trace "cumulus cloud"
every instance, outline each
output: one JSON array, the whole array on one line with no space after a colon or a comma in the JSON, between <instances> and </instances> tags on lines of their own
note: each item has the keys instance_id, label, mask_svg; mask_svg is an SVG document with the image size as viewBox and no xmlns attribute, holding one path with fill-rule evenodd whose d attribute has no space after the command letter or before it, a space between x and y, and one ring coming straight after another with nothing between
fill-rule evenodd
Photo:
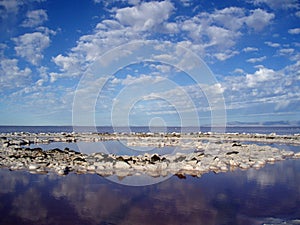
<instances>
[{"instance_id":1,"label":"cumulus cloud","mask_svg":"<svg viewBox=\"0 0 300 225\"><path fill-rule=\"evenodd\" d=\"M277 79L278 74L274 71L274 70L263 67L261 67L253 74L247 74L246 77L246 85L251 88L256 87L260 84L265 82L269 82L275 79Z\"/></svg>"},{"instance_id":2,"label":"cumulus cloud","mask_svg":"<svg viewBox=\"0 0 300 225\"><path fill-rule=\"evenodd\" d=\"M0 12L1 17L5 17L8 15L6 14L12 13L16 14L18 12L19 8L20 2L16 0L3 0L1 1L0 2L0 10L1 14Z\"/></svg>"},{"instance_id":3,"label":"cumulus cloud","mask_svg":"<svg viewBox=\"0 0 300 225\"><path fill-rule=\"evenodd\" d=\"M296 28L292 29L289 29L288 32L290 34L300 34L300 28Z\"/></svg>"},{"instance_id":4,"label":"cumulus cloud","mask_svg":"<svg viewBox=\"0 0 300 225\"><path fill-rule=\"evenodd\" d=\"M241 28L244 22L245 16L245 11L243 8L233 7L230 7L219 10L217 10L209 16L215 22L219 25L221 25L221 26L234 31L235 30L237 30Z\"/></svg>"},{"instance_id":5,"label":"cumulus cloud","mask_svg":"<svg viewBox=\"0 0 300 225\"><path fill-rule=\"evenodd\" d=\"M32 72L30 68L19 69L18 64L18 60L16 59L2 59L0 62L0 92L5 90L8 89L18 88L22 87L30 82L31 74Z\"/></svg>"},{"instance_id":6,"label":"cumulus cloud","mask_svg":"<svg viewBox=\"0 0 300 225\"><path fill-rule=\"evenodd\" d=\"M263 57L255 58L251 58L246 61L252 63L260 62L264 61L266 58L266 56L261 56Z\"/></svg>"},{"instance_id":7,"label":"cumulus cloud","mask_svg":"<svg viewBox=\"0 0 300 225\"><path fill-rule=\"evenodd\" d=\"M50 39L48 35L40 32L35 32L33 33L27 33L18 37L13 39L16 44L15 50L18 56L25 58L27 61L34 65L38 65L38 64L43 58L43 50L48 47L50 43Z\"/></svg>"},{"instance_id":8,"label":"cumulus cloud","mask_svg":"<svg viewBox=\"0 0 300 225\"><path fill-rule=\"evenodd\" d=\"M271 20L275 18L275 16L273 13L269 13L261 9L256 9L251 11L251 15L250 15L246 18L245 23L251 28L252 28L257 31L261 31L264 27L270 24Z\"/></svg>"},{"instance_id":9,"label":"cumulus cloud","mask_svg":"<svg viewBox=\"0 0 300 225\"><path fill-rule=\"evenodd\" d=\"M245 49L244 47L242 51L245 52L249 52L258 51L258 48L250 47L246 47Z\"/></svg>"},{"instance_id":10,"label":"cumulus cloud","mask_svg":"<svg viewBox=\"0 0 300 225\"><path fill-rule=\"evenodd\" d=\"M290 48L283 48L285 49L280 49L279 52L280 55L288 55L292 54L295 50L296 49Z\"/></svg>"},{"instance_id":11,"label":"cumulus cloud","mask_svg":"<svg viewBox=\"0 0 300 225\"><path fill-rule=\"evenodd\" d=\"M161 2L147 2L136 6L123 8L121 9L117 9L116 14L116 19L123 25L132 27L136 30L148 31L156 27L161 24L168 19L174 9L174 7L172 3L168 1L163 1Z\"/></svg>"},{"instance_id":12,"label":"cumulus cloud","mask_svg":"<svg viewBox=\"0 0 300 225\"><path fill-rule=\"evenodd\" d=\"M276 43L268 41L264 43L269 46L270 47L276 48L281 46L280 45L279 43Z\"/></svg>"},{"instance_id":13,"label":"cumulus cloud","mask_svg":"<svg viewBox=\"0 0 300 225\"><path fill-rule=\"evenodd\" d=\"M157 83L161 81L165 80L165 78L160 76L153 76L142 74L141 76L137 77L129 75L128 74L124 80L122 80L122 84L125 85L131 85L142 84Z\"/></svg>"},{"instance_id":14,"label":"cumulus cloud","mask_svg":"<svg viewBox=\"0 0 300 225\"><path fill-rule=\"evenodd\" d=\"M47 14L45 10L39 9L41 10L35 10L27 12L25 21L23 22L21 26L26 27L34 27L38 26L42 24L46 21L48 20L48 18Z\"/></svg>"},{"instance_id":15,"label":"cumulus cloud","mask_svg":"<svg viewBox=\"0 0 300 225\"><path fill-rule=\"evenodd\" d=\"M224 53L220 52L222 53L217 53L214 55L218 60L223 61L232 57L239 54L239 52L237 51L226 50Z\"/></svg>"},{"instance_id":16,"label":"cumulus cloud","mask_svg":"<svg viewBox=\"0 0 300 225\"><path fill-rule=\"evenodd\" d=\"M284 9L297 8L299 7L299 3L298 0L253 0L253 3L256 5L266 4L267 5L271 8L274 9Z\"/></svg>"},{"instance_id":17,"label":"cumulus cloud","mask_svg":"<svg viewBox=\"0 0 300 225\"><path fill-rule=\"evenodd\" d=\"M223 61L240 53L233 49L238 39L243 35L242 29L250 29L261 30L271 21L274 15L260 9L250 11L242 8L234 7L230 7L215 11L211 13L202 12L194 16L187 18L178 18L175 22L170 20L171 13L176 10L173 4L169 1L152 2L140 2L136 5L128 7L111 10L111 19L102 21L96 25L93 33L81 36L76 46L72 48L70 52L66 54L60 54L52 58L54 61L66 75L77 75L98 57L108 51L116 47L134 40L149 40L154 31L156 34L179 34L187 37L186 40L178 41L174 40L177 44L196 52L202 57L208 57Z\"/></svg>"}]
</instances>

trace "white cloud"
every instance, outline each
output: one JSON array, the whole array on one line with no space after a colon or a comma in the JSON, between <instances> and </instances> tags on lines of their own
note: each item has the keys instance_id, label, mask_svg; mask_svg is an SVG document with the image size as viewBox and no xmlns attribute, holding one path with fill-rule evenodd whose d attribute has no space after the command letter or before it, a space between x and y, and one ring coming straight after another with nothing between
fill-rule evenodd
<instances>
[{"instance_id":1,"label":"white cloud","mask_svg":"<svg viewBox=\"0 0 300 225\"><path fill-rule=\"evenodd\" d=\"M280 44L279 43L275 43L268 41L264 43L270 47L274 47L275 48L280 47Z\"/></svg>"},{"instance_id":2,"label":"white cloud","mask_svg":"<svg viewBox=\"0 0 300 225\"><path fill-rule=\"evenodd\" d=\"M291 54L296 50L292 48L286 48L284 49L280 49L279 52L280 55L287 55Z\"/></svg>"},{"instance_id":3,"label":"white cloud","mask_svg":"<svg viewBox=\"0 0 300 225\"><path fill-rule=\"evenodd\" d=\"M26 17L27 17L24 22L23 22L21 26L26 27L34 27L38 26L42 24L46 21L48 20L48 18L47 14L45 10L39 9L41 10L35 10L27 12Z\"/></svg>"},{"instance_id":4,"label":"white cloud","mask_svg":"<svg viewBox=\"0 0 300 225\"><path fill-rule=\"evenodd\" d=\"M251 10L251 15L250 15L245 19L245 23L251 28L252 28L257 31L261 31L264 27L270 24L271 20L275 18L275 16L273 13L269 13L261 9L254 9L256 10Z\"/></svg>"},{"instance_id":5,"label":"white cloud","mask_svg":"<svg viewBox=\"0 0 300 225\"><path fill-rule=\"evenodd\" d=\"M221 27L213 26L209 26L206 31L210 41L208 44L208 46L212 46L216 45L221 48L229 48L235 45L235 40L240 34L239 32L235 32Z\"/></svg>"},{"instance_id":6,"label":"white cloud","mask_svg":"<svg viewBox=\"0 0 300 225\"><path fill-rule=\"evenodd\" d=\"M6 14L12 13L16 14L18 12L19 8L19 6L20 2L16 0L2 0L0 1L0 5L2 9L1 11L0 9L1 15L1 17L5 17L8 15Z\"/></svg>"},{"instance_id":7,"label":"white cloud","mask_svg":"<svg viewBox=\"0 0 300 225\"><path fill-rule=\"evenodd\" d=\"M180 0L180 1L184 7L188 7L193 5L193 0Z\"/></svg>"},{"instance_id":8,"label":"white cloud","mask_svg":"<svg viewBox=\"0 0 300 225\"><path fill-rule=\"evenodd\" d=\"M240 53L237 51L226 50L224 53L220 52L222 53L217 53L213 55L218 59L218 60L223 61L228 59Z\"/></svg>"},{"instance_id":9,"label":"white cloud","mask_svg":"<svg viewBox=\"0 0 300 225\"><path fill-rule=\"evenodd\" d=\"M48 47L50 43L50 39L48 35L40 32L36 32L32 33L28 33L12 39L15 41L16 45L15 50L18 56L20 56L26 59L26 60L34 65L38 65L39 61L44 57L42 53L44 49Z\"/></svg>"},{"instance_id":10,"label":"white cloud","mask_svg":"<svg viewBox=\"0 0 300 225\"><path fill-rule=\"evenodd\" d=\"M244 74L245 73L243 69L239 68L237 68L232 72L235 73L240 74Z\"/></svg>"},{"instance_id":11,"label":"white cloud","mask_svg":"<svg viewBox=\"0 0 300 225\"><path fill-rule=\"evenodd\" d=\"M81 36L76 45L68 54L60 54L52 59L61 69L65 74L74 76L79 74L98 57L108 51L116 47L134 40L146 40L154 33L172 34L177 33L188 37L184 40L180 41L176 40L177 44L195 52L202 57L210 57L219 60L225 60L240 53L231 49L236 43L237 39L243 35L242 30L244 27L259 30L266 26L274 15L261 10L248 11L245 9L235 7L231 7L220 10L216 10L212 13L201 13L190 18L179 18L174 22L169 20L172 13L175 9L173 4L169 1L141 2L137 5L130 7L111 10L111 19L98 23L92 34ZM160 55L155 58L164 57L172 58L172 56ZM188 61L183 64L187 65Z\"/></svg>"},{"instance_id":12,"label":"white cloud","mask_svg":"<svg viewBox=\"0 0 300 225\"><path fill-rule=\"evenodd\" d=\"M57 56L52 58L53 62L57 65L60 66L62 72L71 71L76 71L80 68L78 68L79 63L77 58L74 56L75 57L69 56L64 56L60 54Z\"/></svg>"},{"instance_id":13,"label":"white cloud","mask_svg":"<svg viewBox=\"0 0 300 225\"><path fill-rule=\"evenodd\" d=\"M141 76L137 77L129 75L127 75L125 79L122 80L122 84L125 85L129 85L144 84L157 83L162 81L166 79L166 78L159 76L153 76L142 74Z\"/></svg>"},{"instance_id":14,"label":"white cloud","mask_svg":"<svg viewBox=\"0 0 300 225\"><path fill-rule=\"evenodd\" d=\"M9 89L18 88L22 87L30 82L31 74L32 72L30 68L19 69L18 64L18 60L16 59L2 59L0 62L0 91L4 91L5 89Z\"/></svg>"},{"instance_id":15,"label":"white cloud","mask_svg":"<svg viewBox=\"0 0 300 225\"><path fill-rule=\"evenodd\" d=\"M18 13L20 8L21 7L26 4L30 3L31 2L42 2L47 0L32 0L28 1L24 0L0 0L0 17L5 18L7 18L9 14L13 14L14 15Z\"/></svg>"},{"instance_id":16,"label":"white cloud","mask_svg":"<svg viewBox=\"0 0 300 225\"><path fill-rule=\"evenodd\" d=\"M253 0L253 3L256 5L266 4L267 5L271 8L274 9L282 9L297 8L299 7L299 3L298 0Z\"/></svg>"},{"instance_id":17,"label":"white cloud","mask_svg":"<svg viewBox=\"0 0 300 225\"><path fill-rule=\"evenodd\" d=\"M132 5L136 5L140 3L140 0L128 0L128 3Z\"/></svg>"},{"instance_id":18,"label":"white cloud","mask_svg":"<svg viewBox=\"0 0 300 225\"><path fill-rule=\"evenodd\" d=\"M300 28L296 28L292 29L289 29L288 32L290 34L300 34Z\"/></svg>"},{"instance_id":19,"label":"white cloud","mask_svg":"<svg viewBox=\"0 0 300 225\"><path fill-rule=\"evenodd\" d=\"M242 50L244 52L249 52L258 51L258 48L251 47L247 47Z\"/></svg>"},{"instance_id":20,"label":"white cloud","mask_svg":"<svg viewBox=\"0 0 300 225\"><path fill-rule=\"evenodd\" d=\"M261 62L265 60L266 58L266 56L262 56L264 57L255 58L251 58L245 61L252 63Z\"/></svg>"},{"instance_id":21,"label":"white cloud","mask_svg":"<svg viewBox=\"0 0 300 225\"><path fill-rule=\"evenodd\" d=\"M249 11L245 9L236 7L229 7L219 10L215 10L213 13L203 12L191 18L184 18L180 20L179 25L181 31L186 33L193 41L192 45L198 44L202 46L203 51L201 53L209 54L220 60L226 60L239 52L230 50L237 42L237 40L243 35L242 28L252 29L259 31L268 26L275 16L271 13L269 13L261 9L257 9ZM244 49L244 51L257 51L258 49L249 47Z\"/></svg>"},{"instance_id":22,"label":"white cloud","mask_svg":"<svg viewBox=\"0 0 300 225\"><path fill-rule=\"evenodd\" d=\"M161 2L146 2L136 6L119 9L116 10L116 19L118 19L122 25L129 26L133 27L136 30L148 31L156 27L161 24L168 19L175 7L168 1L163 1Z\"/></svg>"},{"instance_id":23,"label":"white cloud","mask_svg":"<svg viewBox=\"0 0 300 225\"><path fill-rule=\"evenodd\" d=\"M245 10L241 8L235 7L229 7L221 10L216 10L212 15L211 13L209 17L215 22L223 27L233 31L241 28L244 22L245 12Z\"/></svg>"},{"instance_id":24,"label":"white cloud","mask_svg":"<svg viewBox=\"0 0 300 225\"><path fill-rule=\"evenodd\" d=\"M169 73L171 70L172 69L171 66L162 64L158 65L151 65L151 67L153 67L159 71L159 72L164 73Z\"/></svg>"},{"instance_id":25,"label":"white cloud","mask_svg":"<svg viewBox=\"0 0 300 225\"><path fill-rule=\"evenodd\" d=\"M246 85L249 87L253 88L258 86L262 83L267 82L269 82L273 80L278 78L279 74L274 71L274 70L262 67L261 67L253 74L247 74L246 77Z\"/></svg>"}]
</instances>

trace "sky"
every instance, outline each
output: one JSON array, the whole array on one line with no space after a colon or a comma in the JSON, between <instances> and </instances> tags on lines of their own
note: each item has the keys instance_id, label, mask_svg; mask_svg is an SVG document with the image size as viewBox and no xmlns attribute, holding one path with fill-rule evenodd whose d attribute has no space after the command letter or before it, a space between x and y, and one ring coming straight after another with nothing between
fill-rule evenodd
<instances>
[{"instance_id":1,"label":"sky","mask_svg":"<svg viewBox=\"0 0 300 225\"><path fill-rule=\"evenodd\" d=\"M225 1L175 0L153 1L129 0L74 0L70 1L48 0L0 0L0 125L42 125L151 126L177 126L222 125L235 122L256 123L283 121L290 124L300 120L300 2L296 0L247 0Z\"/></svg>"}]
</instances>

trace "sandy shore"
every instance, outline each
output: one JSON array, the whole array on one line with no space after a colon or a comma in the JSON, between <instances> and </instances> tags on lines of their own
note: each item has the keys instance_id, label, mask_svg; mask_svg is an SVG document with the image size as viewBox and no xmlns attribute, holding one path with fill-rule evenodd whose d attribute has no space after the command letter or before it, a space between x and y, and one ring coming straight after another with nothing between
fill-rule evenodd
<instances>
[{"instance_id":1,"label":"sandy shore","mask_svg":"<svg viewBox=\"0 0 300 225\"><path fill-rule=\"evenodd\" d=\"M187 134L173 133L116 133L112 134L102 133L28 133L22 132L20 133L4 133L0 134L0 167L15 170L27 170L33 173L43 173L54 172L60 175L65 175L70 172L79 173L96 173L102 176L109 176L114 174L121 177L135 175L143 173L154 177L175 174L179 176L189 175L198 176L211 171L218 172L224 172L238 168L243 169L255 168L259 169L268 163L274 163L277 161L294 158L300 158L300 153L287 150L283 150L265 145L261 146L256 144L257 142L270 143L281 143L295 145L300 145L300 135L288 135L282 136L274 134L243 134L233 133L229 134L201 133L191 133ZM146 154L135 156L119 156L111 154L99 153L86 154L67 149L54 149L45 151L40 148L30 148L30 144L58 142L99 142L109 140L119 140L126 141L128 146L151 146L155 147L174 146L184 149L193 149L193 152L168 154L162 155L144 153Z\"/></svg>"}]
</instances>

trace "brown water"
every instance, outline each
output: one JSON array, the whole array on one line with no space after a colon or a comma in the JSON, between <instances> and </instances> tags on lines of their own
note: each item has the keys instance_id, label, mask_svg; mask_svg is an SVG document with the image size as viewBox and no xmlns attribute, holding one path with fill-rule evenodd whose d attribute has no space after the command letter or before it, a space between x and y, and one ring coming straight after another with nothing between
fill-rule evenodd
<instances>
[{"instance_id":1,"label":"brown water","mask_svg":"<svg viewBox=\"0 0 300 225\"><path fill-rule=\"evenodd\" d=\"M259 224L268 223L277 224L296 219L300 219L300 160L289 160L270 165L258 170L251 169L247 171L236 170L232 172L215 174L211 173L204 175L200 178L188 177L181 179L175 176L156 184L137 187L121 185L98 175L82 175L70 174L66 176L58 176L53 174L39 175L21 171L10 171L6 169L0 169L0 224L70 224L74 225L93 224L105 225L110 224L183 224Z\"/></svg>"}]
</instances>

